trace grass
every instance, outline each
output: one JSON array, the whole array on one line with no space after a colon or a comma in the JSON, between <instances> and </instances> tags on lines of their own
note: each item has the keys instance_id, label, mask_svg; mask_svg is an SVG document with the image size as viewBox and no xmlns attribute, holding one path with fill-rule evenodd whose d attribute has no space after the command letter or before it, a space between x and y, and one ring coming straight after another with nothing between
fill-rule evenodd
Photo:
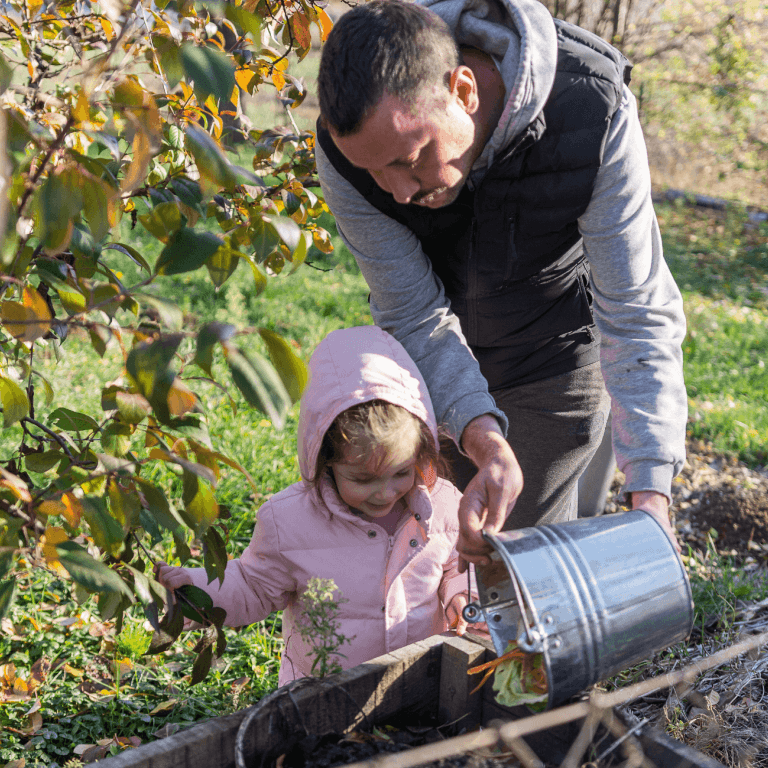
<instances>
[{"instance_id":1,"label":"grass","mask_svg":"<svg viewBox=\"0 0 768 768\"><path fill-rule=\"evenodd\" d=\"M19 601L0 628L0 689L19 698L5 702L0 710L0 765L23 758L27 765L63 765L69 760L120 751L132 737L146 742L202 719L218 716L253 703L275 687L281 647L279 614L242 631L227 630L229 649L203 684L189 686L194 635L159 657L143 656L149 634L141 614L131 614L119 635L111 622L101 620L92 602L77 603L67 584L44 570L19 575ZM658 208L669 263L683 290L690 329L685 344L691 432L753 464L765 463L764 446L768 445L768 380L763 357L768 346L768 292L764 291L768 262L765 230L750 230L736 213L718 217L669 204ZM314 252L317 270L305 265L295 275L273 277L263 295L254 292L249 271L242 268L216 293L204 272L165 279L163 290L176 298L189 314L189 328L208 320L231 322L242 328L269 327L292 339L305 360L322 337L335 328L370 322L366 287L348 253L341 249L329 257ZM236 557L249 541L258 507L265 498L298 479L295 438L298 409L294 407L281 434L260 414L215 388L192 383L205 402L214 446L248 468L259 490L255 493L237 471L226 470L217 489L217 501L229 511L227 550ZM122 357L115 342L100 359L85 339L73 337L63 345L64 358L58 364L52 353L36 362L59 390L56 403L100 415L97 393L103 383L121 376ZM746 577L738 564L711 553L691 554L688 560L696 602L698 627L729 626L735 599L761 599L768 594L766 582ZM134 232L124 219L122 237L153 263L159 248L138 226ZM122 271L126 284L140 277L114 250L109 252L114 267ZM12 428L2 435L0 456L11 457L20 439ZM160 469L157 479L181 495L177 477ZM619 677L623 684L653 667L651 660ZM173 546L159 545L154 555L173 562ZM192 541L193 562L199 565L200 551ZM43 681L41 658L51 663ZM241 344L258 343L250 336L241 338ZM41 402L38 417L45 418L46 409ZM183 375L198 375L192 366Z\"/></svg>"}]
</instances>

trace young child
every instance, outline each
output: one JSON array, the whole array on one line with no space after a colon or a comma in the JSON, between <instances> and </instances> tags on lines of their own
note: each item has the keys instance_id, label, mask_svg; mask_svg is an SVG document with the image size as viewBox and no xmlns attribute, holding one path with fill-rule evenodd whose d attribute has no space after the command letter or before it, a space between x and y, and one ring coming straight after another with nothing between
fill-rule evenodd
<instances>
[{"instance_id":1,"label":"young child","mask_svg":"<svg viewBox=\"0 0 768 768\"><path fill-rule=\"evenodd\" d=\"M319 344L310 361L310 379L301 401L297 451L303 480L274 495L259 508L253 537L242 557L228 562L223 585L216 579L210 585L204 569L158 565L158 579L170 590L189 583L205 590L227 612L226 625L243 626L261 620L275 610L283 610L283 634L286 642L278 684L311 674L314 652L296 630L301 618L299 599L311 578L333 579L338 588L340 633L353 640L340 648L338 662L345 669L443 631L454 623L461 634L466 626L460 613L466 604L467 574L459 575L457 551L459 490L436 474L439 452L436 420L424 380L401 344L376 326L364 326L334 331Z\"/></svg>"}]
</instances>

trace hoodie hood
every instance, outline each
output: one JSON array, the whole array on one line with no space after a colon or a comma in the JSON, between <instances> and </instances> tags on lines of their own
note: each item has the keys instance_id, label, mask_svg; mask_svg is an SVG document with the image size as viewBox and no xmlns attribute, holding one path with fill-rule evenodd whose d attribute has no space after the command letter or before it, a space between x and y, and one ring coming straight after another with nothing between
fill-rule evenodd
<instances>
[{"instance_id":1,"label":"hoodie hood","mask_svg":"<svg viewBox=\"0 0 768 768\"><path fill-rule=\"evenodd\" d=\"M419 0L420 4L437 13L450 27L458 44L476 48L491 55L503 79L506 93L506 103L498 124L487 144L474 166L473 172L482 172L492 164L496 155L512 142L514 138L530 124L543 108L553 85L557 62L557 37L554 22L548 10L537 0Z\"/></svg>"},{"instance_id":2,"label":"hoodie hood","mask_svg":"<svg viewBox=\"0 0 768 768\"><path fill-rule=\"evenodd\" d=\"M437 423L425 382L414 362L396 339L376 326L362 326L332 331L316 348L309 362L309 380L301 399L297 441L300 471L303 479L309 482L314 477L319 452L324 435L338 415L354 405L378 399L403 407L426 424L438 446Z\"/></svg>"}]
</instances>

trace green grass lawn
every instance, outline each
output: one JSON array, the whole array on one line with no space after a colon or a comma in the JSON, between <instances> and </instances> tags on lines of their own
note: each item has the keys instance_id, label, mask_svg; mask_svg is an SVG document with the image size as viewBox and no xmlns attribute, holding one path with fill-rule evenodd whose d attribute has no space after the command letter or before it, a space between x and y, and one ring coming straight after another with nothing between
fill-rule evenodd
<instances>
[{"instance_id":1,"label":"green grass lawn","mask_svg":"<svg viewBox=\"0 0 768 768\"><path fill-rule=\"evenodd\" d=\"M0 765L23 758L28 766L66 763L91 745L91 749L116 752L123 746L113 739L136 737L146 742L192 722L247 706L275 687L281 646L279 614L241 632L227 630L229 649L203 684L189 686L194 634L160 657L142 656L150 637L140 613L129 616L122 634L100 618L90 600L78 606L67 584L48 572L39 570L18 576L19 601L0 628L0 688L16 697L0 707ZM683 290L690 329L685 344L685 364L690 406L689 431L752 464L765 464L768 441L767 375L768 310L766 230L747 229L739 215L718 218L673 205L658 208L668 261ZM262 296L253 294L251 271L242 267L217 293L203 272L166 279L163 286L189 313L189 328L209 320L231 322L241 328L271 327L296 343L298 352L306 361L319 340L335 328L370 323L366 287L348 253L340 249L332 256L314 253L315 267L304 266L292 276L274 276ZM228 552L239 556L249 539L260 502L299 478L294 442L298 409L295 405L281 434L261 414L247 407L235 393L191 382L204 400L214 447L244 465L259 488L255 492L237 471L226 469L218 486L216 499L230 512ZM63 357L58 364L53 354L36 362L61 393L56 402L101 416L98 393L102 384L122 375L122 356L115 342L100 359L85 338L74 336L63 345ZM122 237L153 263L159 246L125 221ZM140 276L112 250L109 257L128 285ZM11 428L3 433L0 454L7 461L20 439ZM170 470L158 469L155 480L180 495L179 479ZM712 610L711 591L700 589L702 611ZM173 546L159 545L154 556L173 560ZM27 690L36 677L44 680L33 695ZM710 583L698 570L691 572L695 581ZM243 345L260 343L255 335L240 340ZM46 408L41 402L37 417L45 420ZM193 561L201 554L192 541ZM199 375L191 365L184 376ZM46 674L42 658L53 664ZM214 370L224 374L220 360Z\"/></svg>"}]
</instances>

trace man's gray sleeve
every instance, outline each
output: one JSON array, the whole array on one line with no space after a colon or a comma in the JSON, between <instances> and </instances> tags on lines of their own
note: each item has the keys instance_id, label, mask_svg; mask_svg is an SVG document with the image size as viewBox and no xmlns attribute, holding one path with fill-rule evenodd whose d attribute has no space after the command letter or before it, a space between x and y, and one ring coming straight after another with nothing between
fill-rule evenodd
<instances>
[{"instance_id":1,"label":"man's gray sleeve","mask_svg":"<svg viewBox=\"0 0 768 768\"><path fill-rule=\"evenodd\" d=\"M477 362L465 341L457 318L452 312L441 282L433 272L417 238L409 229L386 216L372 206L337 172L317 144L316 148L318 171L326 202L333 212L340 235L354 256L370 289L370 308L375 323L400 341L418 366L427 383L438 421L458 445L464 427L474 418L487 413L495 415L506 433L507 419L496 406Z\"/></svg>"},{"instance_id":2,"label":"man's gray sleeve","mask_svg":"<svg viewBox=\"0 0 768 768\"><path fill-rule=\"evenodd\" d=\"M672 478L681 470L685 457L685 429L687 417L687 397L683 379L681 346L686 330L681 295L663 258L661 238L651 198L651 184L646 151L633 94L625 87L624 100L612 123L591 203L579 222L592 272L595 319L601 333L601 361L603 375L612 400L613 444L619 468L627 475L623 491L655 490L670 496Z\"/></svg>"}]
</instances>

